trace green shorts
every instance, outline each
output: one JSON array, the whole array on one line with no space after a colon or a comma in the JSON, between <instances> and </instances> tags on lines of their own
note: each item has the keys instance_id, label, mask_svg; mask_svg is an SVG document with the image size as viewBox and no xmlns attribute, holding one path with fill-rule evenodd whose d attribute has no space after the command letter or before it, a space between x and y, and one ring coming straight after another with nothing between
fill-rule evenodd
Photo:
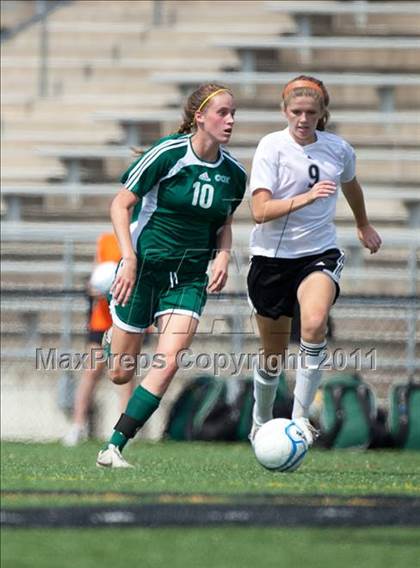
<instances>
[{"instance_id":1,"label":"green shorts","mask_svg":"<svg viewBox=\"0 0 420 568\"><path fill-rule=\"evenodd\" d=\"M126 331L139 333L143 332L160 316L164 314L183 314L199 319L207 299L207 291L208 279L207 274L201 272L197 274L183 274L147 268L143 268L137 278L131 297L125 306L118 305L111 298L110 307L113 323L118 327Z\"/></svg>"}]
</instances>

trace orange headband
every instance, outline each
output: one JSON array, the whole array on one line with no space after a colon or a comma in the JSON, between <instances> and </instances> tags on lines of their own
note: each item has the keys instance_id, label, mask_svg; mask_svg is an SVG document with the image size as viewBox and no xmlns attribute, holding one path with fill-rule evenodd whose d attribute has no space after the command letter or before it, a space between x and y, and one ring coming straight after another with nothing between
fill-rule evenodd
<instances>
[{"instance_id":1,"label":"orange headband","mask_svg":"<svg viewBox=\"0 0 420 568\"><path fill-rule=\"evenodd\" d=\"M293 81L286 86L283 91L282 97L284 100L290 91L299 88L308 88L317 90L324 98L324 94L322 88L318 84L313 81L306 79L299 79L294 81Z\"/></svg>"}]
</instances>

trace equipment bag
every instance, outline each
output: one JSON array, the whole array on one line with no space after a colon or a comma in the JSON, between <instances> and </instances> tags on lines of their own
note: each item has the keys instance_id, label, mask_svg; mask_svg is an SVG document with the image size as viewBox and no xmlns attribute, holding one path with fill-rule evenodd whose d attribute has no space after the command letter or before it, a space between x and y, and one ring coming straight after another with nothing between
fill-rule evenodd
<instances>
[{"instance_id":1,"label":"equipment bag","mask_svg":"<svg viewBox=\"0 0 420 568\"><path fill-rule=\"evenodd\" d=\"M233 441L237 439L237 426L240 416L242 404L247 395L248 387L248 382L240 379L230 379L226 380L207 376L202 376L193 380L185 389L173 406L167 428L167 435L173 439L184 440L227 441Z\"/></svg>"},{"instance_id":2,"label":"equipment bag","mask_svg":"<svg viewBox=\"0 0 420 568\"><path fill-rule=\"evenodd\" d=\"M323 406L321 416L321 445L328 448L348 448L353 447L368 448L375 436L376 407L375 397L370 387L357 375L350 375L342 374L329 379L323 386Z\"/></svg>"},{"instance_id":3,"label":"equipment bag","mask_svg":"<svg viewBox=\"0 0 420 568\"><path fill-rule=\"evenodd\" d=\"M185 388L172 407L169 417L165 432L168 437L174 440L194 440L194 418L199 408L209 400L213 400L219 396L219 389L213 377L207 375L203 375L192 380Z\"/></svg>"},{"instance_id":4,"label":"equipment bag","mask_svg":"<svg viewBox=\"0 0 420 568\"><path fill-rule=\"evenodd\" d=\"M214 441L221 440L226 441L235 439L235 433L236 423L238 418L232 406L227 400L227 388L226 381L207 375L203 375L192 380L185 388L172 407L165 431L166 435L174 440L197 440Z\"/></svg>"},{"instance_id":5,"label":"equipment bag","mask_svg":"<svg viewBox=\"0 0 420 568\"><path fill-rule=\"evenodd\" d=\"M213 441L226 441L234 438L234 418L231 412L231 408L227 401L227 386L225 381L221 379L213 378L211 387L196 408L192 421L192 439L196 440Z\"/></svg>"},{"instance_id":6,"label":"equipment bag","mask_svg":"<svg viewBox=\"0 0 420 568\"><path fill-rule=\"evenodd\" d=\"M406 449L420 449L420 384L412 382L402 383L391 386L389 401L389 425L390 431L395 447Z\"/></svg>"},{"instance_id":7,"label":"equipment bag","mask_svg":"<svg viewBox=\"0 0 420 568\"><path fill-rule=\"evenodd\" d=\"M248 378L244 379L220 379L209 376L199 376L191 381L172 406L165 432L168 437L175 440L237 441L247 441L252 424L252 411L254 402L253 393L253 380ZM273 411L274 417L283 417L290 416L292 405L292 399L288 392L284 374L281 374Z\"/></svg>"}]
</instances>

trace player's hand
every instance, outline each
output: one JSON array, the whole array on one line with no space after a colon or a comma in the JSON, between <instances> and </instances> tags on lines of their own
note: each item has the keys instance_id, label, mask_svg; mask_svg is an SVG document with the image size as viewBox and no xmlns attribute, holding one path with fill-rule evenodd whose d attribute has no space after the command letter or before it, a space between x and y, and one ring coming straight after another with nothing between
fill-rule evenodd
<instances>
[{"instance_id":1,"label":"player's hand","mask_svg":"<svg viewBox=\"0 0 420 568\"><path fill-rule=\"evenodd\" d=\"M373 254L377 252L381 246L382 240L379 234L372 225L368 224L357 228L358 238L365 248L369 249L371 254Z\"/></svg>"},{"instance_id":2,"label":"player's hand","mask_svg":"<svg viewBox=\"0 0 420 568\"><path fill-rule=\"evenodd\" d=\"M220 251L213 262L211 272L211 277L207 289L209 293L213 293L220 292L224 287L226 283L228 276L229 253L226 251Z\"/></svg>"},{"instance_id":3,"label":"player's hand","mask_svg":"<svg viewBox=\"0 0 420 568\"><path fill-rule=\"evenodd\" d=\"M328 180L324 180L316 183L311 189L308 193L309 203L311 203L320 198L326 198L331 196L335 194L337 188L335 182Z\"/></svg>"},{"instance_id":4,"label":"player's hand","mask_svg":"<svg viewBox=\"0 0 420 568\"><path fill-rule=\"evenodd\" d=\"M111 287L110 291L116 304L120 304L124 307L128 301L133 290L137 274L137 257L130 257L128 258L123 258L119 267L114 281Z\"/></svg>"}]
</instances>

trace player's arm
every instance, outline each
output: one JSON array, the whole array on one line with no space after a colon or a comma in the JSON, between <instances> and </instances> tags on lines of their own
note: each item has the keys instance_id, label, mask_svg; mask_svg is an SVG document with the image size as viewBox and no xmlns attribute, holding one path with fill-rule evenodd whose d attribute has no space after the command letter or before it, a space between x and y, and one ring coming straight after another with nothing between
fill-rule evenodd
<instances>
[{"instance_id":1,"label":"player's arm","mask_svg":"<svg viewBox=\"0 0 420 568\"><path fill-rule=\"evenodd\" d=\"M122 256L122 262L111 289L113 297L117 304L125 305L129 298L133 289L136 277L137 269L137 256L132 244L130 229L131 212L133 208L139 200L139 197L134 193L124 188L122 188L112 201L110 211L111 218L115 233L118 240Z\"/></svg>"},{"instance_id":2,"label":"player's arm","mask_svg":"<svg viewBox=\"0 0 420 568\"><path fill-rule=\"evenodd\" d=\"M271 191L264 188L259 188L254 191L252 195L251 208L254 221L258 224L265 223L284 216L292 212L300 209L312 203L318 198L329 197L335 193L336 189L336 185L333 181L325 180L317 183L307 192L294 196L296 197L285 199L274 199Z\"/></svg>"},{"instance_id":3,"label":"player's arm","mask_svg":"<svg viewBox=\"0 0 420 568\"><path fill-rule=\"evenodd\" d=\"M232 244L232 216L229 216L226 220L225 224L220 228L217 237L217 253L212 265L210 281L208 287L208 291L212 293L221 291L224 287L226 283L228 275L228 267L230 256L230 252Z\"/></svg>"},{"instance_id":4,"label":"player's arm","mask_svg":"<svg viewBox=\"0 0 420 568\"><path fill-rule=\"evenodd\" d=\"M358 237L364 247L368 248L372 254L378 251L382 243L381 237L369 222L366 210L362 188L355 176L353 179L347 182L342 182L342 191L353 213L356 223Z\"/></svg>"}]
</instances>

